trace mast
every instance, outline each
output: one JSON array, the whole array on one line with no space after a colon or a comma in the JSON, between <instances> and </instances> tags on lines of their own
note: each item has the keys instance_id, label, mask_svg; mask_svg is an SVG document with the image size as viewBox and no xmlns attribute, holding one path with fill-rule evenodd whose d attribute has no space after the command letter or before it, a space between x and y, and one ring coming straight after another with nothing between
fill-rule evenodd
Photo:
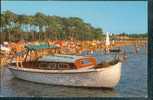
<instances>
[{"instance_id":1,"label":"mast","mask_svg":"<svg viewBox=\"0 0 153 100\"><path fill-rule=\"evenodd\" d=\"M106 32L106 37L105 46L109 46L110 44L109 32Z\"/></svg>"},{"instance_id":2,"label":"mast","mask_svg":"<svg viewBox=\"0 0 153 100\"><path fill-rule=\"evenodd\" d=\"M109 53L109 48L110 50L109 46L110 48L110 43L109 32L106 32L106 36L105 47L106 52Z\"/></svg>"}]
</instances>

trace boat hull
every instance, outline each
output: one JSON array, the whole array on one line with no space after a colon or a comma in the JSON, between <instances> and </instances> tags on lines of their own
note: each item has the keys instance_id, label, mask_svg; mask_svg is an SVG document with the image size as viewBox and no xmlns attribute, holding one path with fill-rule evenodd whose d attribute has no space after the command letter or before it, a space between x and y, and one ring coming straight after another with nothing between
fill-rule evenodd
<instances>
[{"instance_id":1,"label":"boat hull","mask_svg":"<svg viewBox=\"0 0 153 100\"><path fill-rule=\"evenodd\" d=\"M14 66L10 66L8 67L14 76L17 78L29 81L41 83L57 85L73 86L77 87L104 87L111 88L115 87L118 83L120 79L121 73L121 64L119 61L117 64L109 66L109 67L97 69L93 69L77 70L42 70L38 69L22 68L17 68Z\"/></svg>"}]
</instances>

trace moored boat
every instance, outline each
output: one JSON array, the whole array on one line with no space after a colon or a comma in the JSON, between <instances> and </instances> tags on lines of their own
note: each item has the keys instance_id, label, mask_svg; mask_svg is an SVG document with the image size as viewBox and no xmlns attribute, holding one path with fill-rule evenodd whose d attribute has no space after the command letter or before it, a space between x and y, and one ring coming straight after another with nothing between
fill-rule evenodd
<instances>
[{"instance_id":1,"label":"moored boat","mask_svg":"<svg viewBox=\"0 0 153 100\"><path fill-rule=\"evenodd\" d=\"M61 85L70 86L89 87L104 87L111 88L115 87L118 83L120 79L121 73L121 62L118 60L116 60L108 62L104 62L97 64L95 58L90 56L81 56L63 55L54 55L50 56L46 56L41 58L40 57L38 61L33 61L23 62L23 68L19 67L20 68L17 68L15 63L13 63L9 64L9 67L8 67L14 76L21 79L30 81L35 82L48 84Z\"/></svg>"}]
</instances>

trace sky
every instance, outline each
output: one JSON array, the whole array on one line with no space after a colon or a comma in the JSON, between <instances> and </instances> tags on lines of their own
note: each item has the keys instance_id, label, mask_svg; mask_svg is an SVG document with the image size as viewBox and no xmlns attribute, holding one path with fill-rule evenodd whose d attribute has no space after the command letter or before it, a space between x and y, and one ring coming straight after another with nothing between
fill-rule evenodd
<instances>
[{"instance_id":1,"label":"sky","mask_svg":"<svg viewBox=\"0 0 153 100\"><path fill-rule=\"evenodd\" d=\"M64 17L79 17L85 21L86 22L97 28L102 28L104 32L110 32L116 34L118 34L124 32L129 34L134 33L146 33L147 31L148 25L147 20L147 1L2 1L1 4L1 11L4 11L9 10L17 14L33 15L37 12L41 12L47 15L54 15Z\"/></svg>"}]
</instances>

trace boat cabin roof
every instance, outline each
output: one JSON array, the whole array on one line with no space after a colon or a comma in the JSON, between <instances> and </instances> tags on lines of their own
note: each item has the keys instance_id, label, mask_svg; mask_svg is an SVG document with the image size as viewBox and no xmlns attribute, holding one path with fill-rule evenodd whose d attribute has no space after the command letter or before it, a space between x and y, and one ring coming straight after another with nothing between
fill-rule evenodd
<instances>
[{"instance_id":1,"label":"boat cabin roof","mask_svg":"<svg viewBox=\"0 0 153 100\"><path fill-rule=\"evenodd\" d=\"M70 55L56 55L58 54L54 55L44 56L41 58L40 57L38 61L49 62L60 62L73 63L78 59L86 58L82 56Z\"/></svg>"}]
</instances>

